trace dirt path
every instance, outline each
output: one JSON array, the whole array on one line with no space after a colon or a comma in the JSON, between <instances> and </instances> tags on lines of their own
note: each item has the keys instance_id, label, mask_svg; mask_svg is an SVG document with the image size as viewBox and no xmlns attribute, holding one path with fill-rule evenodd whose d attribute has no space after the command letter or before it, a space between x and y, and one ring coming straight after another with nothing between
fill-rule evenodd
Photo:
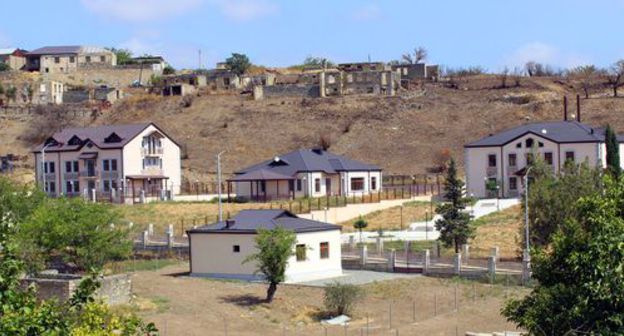
<instances>
[{"instance_id":1,"label":"dirt path","mask_svg":"<svg viewBox=\"0 0 624 336\"><path fill-rule=\"evenodd\" d=\"M323 305L323 289L310 287L285 285L279 287L275 301L271 304L262 303L259 299L264 296L266 288L263 284L254 284L172 276L187 269L182 265L169 267L157 272L138 272L132 277L138 305L142 308L140 314L148 320L155 322L163 335L324 335L325 329L317 320ZM460 335L467 331L488 331L513 330L499 314L506 296L524 293L516 288L506 289L502 287L451 281L423 277L379 282L363 286L368 295L355 311L355 319L347 329L347 335L361 335L368 315L370 335L395 335L394 329L398 327L401 335L454 335L456 325ZM326 335L344 335L344 327L330 327ZM457 286L459 311L454 313L455 299L455 286ZM390 309L393 315L390 321Z\"/></svg>"}]
</instances>

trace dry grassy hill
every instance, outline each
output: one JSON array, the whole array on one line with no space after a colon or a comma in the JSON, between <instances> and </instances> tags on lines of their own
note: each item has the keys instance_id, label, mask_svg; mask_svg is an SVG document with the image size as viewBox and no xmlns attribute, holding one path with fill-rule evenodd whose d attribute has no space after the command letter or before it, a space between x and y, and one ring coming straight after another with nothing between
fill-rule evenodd
<instances>
[{"instance_id":1,"label":"dry grassy hill","mask_svg":"<svg viewBox=\"0 0 624 336\"><path fill-rule=\"evenodd\" d=\"M501 82L493 76L479 76L458 81L459 89L448 88L438 83L430 83L408 91L404 91L395 97L359 96L319 99L284 98L255 101L244 95L219 95L203 94L194 98L187 108L180 97L167 98L137 94L125 100L94 120L78 120L80 124L125 123L155 121L187 148L188 156L183 162L187 177L193 179L202 177L215 170L215 154L221 150L226 150L223 161L225 172L231 172L262 159L270 158L276 154L317 144L321 136L331 139L331 151L381 165L388 174L424 174L443 150L449 150L461 163L463 144L503 129L529 121L560 120L562 116L562 98L565 93L570 97L570 112L576 107L573 98L576 93L570 84L556 78L523 78L519 87L501 89L495 88ZM0 118L0 153L10 151L24 154L31 145L24 133L49 133L62 124L75 121L48 117L43 114L19 118ZM597 89L592 98L581 100L583 121L593 125L612 124L619 132L624 133L624 99L609 98L609 88Z\"/></svg>"}]
</instances>

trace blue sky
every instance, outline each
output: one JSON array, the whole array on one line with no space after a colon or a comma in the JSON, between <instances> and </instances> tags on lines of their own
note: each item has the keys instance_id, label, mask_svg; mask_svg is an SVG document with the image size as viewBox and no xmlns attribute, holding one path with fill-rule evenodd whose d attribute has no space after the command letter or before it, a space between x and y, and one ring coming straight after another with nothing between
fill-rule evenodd
<instances>
[{"instance_id":1,"label":"blue sky","mask_svg":"<svg viewBox=\"0 0 624 336\"><path fill-rule=\"evenodd\" d=\"M208 68L234 51L247 53L254 63L272 66L281 66L299 63L308 55L323 56L338 62L374 60L390 61L419 45L429 49L429 62L455 67L477 65L493 70L521 65L530 60L566 67L589 63L606 66L624 57L624 40L620 26L624 16L624 0L561 1L557 0L388 0L382 1L364 0L30 0L26 10L24 1L6 2L0 14L0 47L11 46L32 49L46 45L77 44L124 47L139 53L163 54L175 67L198 67L198 50L202 49L202 65Z\"/></svg>"}]
</instances>

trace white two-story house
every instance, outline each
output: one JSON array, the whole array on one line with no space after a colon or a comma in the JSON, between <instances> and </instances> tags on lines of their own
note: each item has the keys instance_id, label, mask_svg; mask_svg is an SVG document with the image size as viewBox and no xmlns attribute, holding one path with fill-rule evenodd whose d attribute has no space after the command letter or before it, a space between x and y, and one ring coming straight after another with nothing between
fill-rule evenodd
<instances>
[{"instance_id":1,"label":"white two-story house","mask_svg":"<svg viewBox=\"0 0 624 336\"><path fill-rule=\"evenodd\" d=\"M466 181L467 194L482 198L505 197L519 197L523 191L523 179L527 168L535 158L536 155L541 157L546 164L551 165L555 172L562 170L567 160L576 163L586 162L591 166L606 167L605 128L593 128L577 121L557 121L526 124L497 133L488 136L464 146ZM624 137L619 136L620 152L624 153ZM624 168L624 157L620 165Z\"/></svg>"},{"instance_id":2,"label":"white two-story house","mask_svg":"<svg viewBox=\"0 0 624 336\"><path fill-rule=\"evenodd\" d=\"M180 146L160 128L152 123L125 125L110 125L87 128L67 128L54 134L34 150L37 182L49 196L77 196L82 195L90 198L94 195L112 199L130 198L134 200L144 197L158 197L179 193L181 177Z\"/></svg>"},{"instance_id":3,"label":"white two-story house","mask_svg":"<svg viewBox=\"0 0 624 336\"><path fill-rule=\"evenodd\" d=\"M287 153L236 172L236 176L228 180L229 184L234 183L236 195L243 198L260 200L283 199L303 197L340 196L347 196L368 194L382 192L382 169L378 166L361 162L328 152L322 149L303 149Z\"/></svg>"}]
</instances>

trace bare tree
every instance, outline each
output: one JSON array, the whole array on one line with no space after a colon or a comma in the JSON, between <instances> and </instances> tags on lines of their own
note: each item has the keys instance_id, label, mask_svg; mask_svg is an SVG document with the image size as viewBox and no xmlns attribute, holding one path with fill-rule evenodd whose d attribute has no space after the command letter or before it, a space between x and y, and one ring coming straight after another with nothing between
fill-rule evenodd
<instances>
[{"instance_id":1,"label":"bare tree","mask_svg":"<svg viewBox=\"0 0 624 336\"><path fill-rule=\"evenodd\" d=\"M504 67L504 69L502 70L498 76L501 82L500 87L501 88L506 88L507 86L507 80L510 72L508 67Z\"/></svg>"},{"instance_id":2,"label":"bare tree","mask_svg":"<svg viewBox=\"0 0 624 336\"><path fill-rule=\"evenodd\" d=\"M580 66L575 68L570 71L568 75L573 79L578 80L583 91L586 99L589 98L589 92L593 83L600 73L600 70L596 66L592 65L586 65Z\"/></svg>"},{"instance_id":3,"label":"bare tree","mask_svg":"<svg viewBox=\"0 0 624 336\"><path fill-rule=\"evenodd\" d=\"M520 87L521 85L522 70L520 68L516 67L515 66L512 72L511 71L511 76L513 80L515 88L516 87Z\"/></svg>"},{"instance_id":4,"label":"bare tree","mask_svg":"<svg viewBox=\"0 0 624 336\"><path fill-rule=\"evenodd\" d=\"M428 54L426 48L422 47L418 47L414 49L413 54L411 53L407 53L402 55L402 59L404 63L411 64L415 64L419 63L423 61L427 58Z\"/></svg>"},{"instance_id":5,"label":"bare tree","mask_svg":"<svg viewBox=\"0 0 624 336\"><path fill-rule=\"evenodd\" d=\"M613 96L618 98L618 88L624 85L624 60L619 60L608 70L607 77L608 83L611 87L613 91Z\"/></svg>"}]
</instances>

